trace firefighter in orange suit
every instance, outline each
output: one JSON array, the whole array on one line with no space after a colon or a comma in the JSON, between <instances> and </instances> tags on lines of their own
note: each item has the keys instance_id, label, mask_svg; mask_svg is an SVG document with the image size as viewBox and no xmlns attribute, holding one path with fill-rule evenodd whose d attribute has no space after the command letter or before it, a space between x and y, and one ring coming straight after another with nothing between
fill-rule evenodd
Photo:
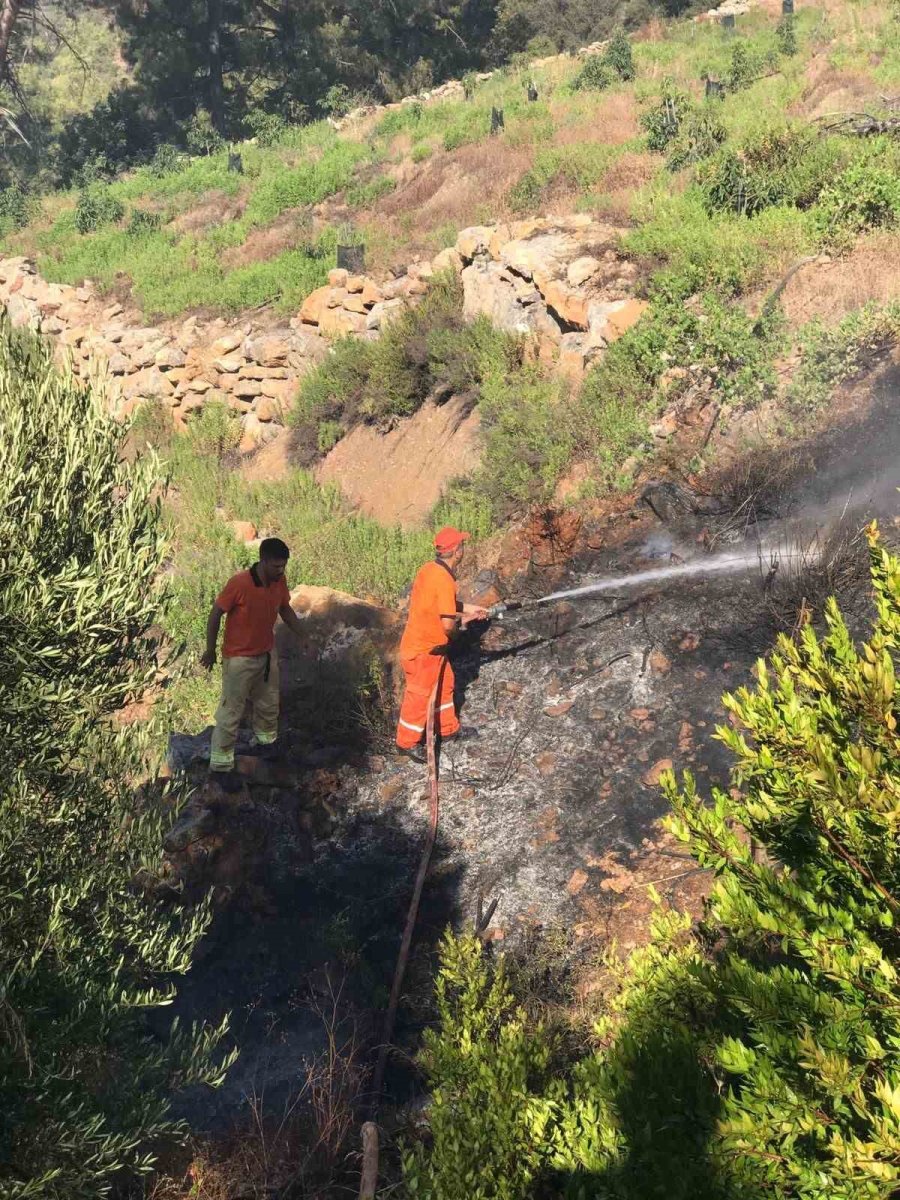
<instances>
[{"instance_id":1,"label":"firefighter in orange suit","mask_svg":"<svg viewBox=\"0 0 900 1200\"><path fill-rule=\"evenodd\" d=\"M423 747L429 699L440 674L453 634L473 620L486 619L489 615L485 608L460 603L457 596L457 573L463 559L468 534L451 527L444 527L434 536L435 560L422 566L416 576L411 592L407 622L400 646L400 661L405 677L405 689L396 736L398 749L418 761L426 760ZM454 673L448 661L443 672L440 695L437 702L436 725L443 739L475 737L478 730L460 725L453 701Z\"/></svg>"}]
</instances>

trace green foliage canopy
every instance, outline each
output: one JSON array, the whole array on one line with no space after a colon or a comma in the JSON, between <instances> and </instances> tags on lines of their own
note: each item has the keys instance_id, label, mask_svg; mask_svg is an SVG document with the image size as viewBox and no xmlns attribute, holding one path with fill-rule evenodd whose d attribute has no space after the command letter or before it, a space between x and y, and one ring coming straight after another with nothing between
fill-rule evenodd
<instances>
[{"instance_id":1,"label":"green foliage canopy","mask_svg":"<svg viewBox=\"0 0 900 1200\"><path fill-rule=\"evenodd\" d=\"M172 1030L168 1036L151 1035L144 1013L171 1000L173 976L185 971L209 917L205 905L189 914L156 901L164 815L136 789L146 774L147 735L114 726L113 715L147 686L156 669L152 632L163 600L157 582L166 554L154 492L157 480L153 462L126 463L121 454L122 430L103 412L100 396L54 368L49 348L32 336L0 330L0 605L0 1028L0 1193L11 1200L39 1197L73 1200L106 1195L115 1181L150 1168L158 1139L179 1131L168 1115L169 1095L176 1086L221 1077L212 1055L222 1029Z\"/></svg>"}]
</instances>

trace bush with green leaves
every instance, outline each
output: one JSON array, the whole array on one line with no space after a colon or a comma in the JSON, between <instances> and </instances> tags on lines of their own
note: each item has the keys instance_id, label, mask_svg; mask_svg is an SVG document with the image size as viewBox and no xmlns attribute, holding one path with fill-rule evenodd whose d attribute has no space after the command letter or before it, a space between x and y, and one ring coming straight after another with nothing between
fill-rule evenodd
<instances>
[{"instance_id":1,"label":"bush with green leaves","mask_svg":"<svg viewBox=\"0 0 900 1200\"><path fill-rule=\"evenodd\" d=\"M168 143L161 143L157 147L153 157L146 168L154 178L162 178L182 171L186 168L185 155L175 146Z\"/></svg>"},{"instance_id":2,"label":"bush with green leaves","mask_svg":"<svg viewBox=\"0 0 900 1200\"><path fill-rule=\"evenodd\" d=\"M54 366L48 345L4 325L0 333L0 614L0 903L0 1096L5 1117L0 1127L0 1193L9 1200L93 1200L148 1172L164 1139L185 1131L169 1114L172 1089L222 1077L213 1052L223 1030L148 1027L146 1013L171 1002L176 977L185 972L210 916L206 903L190 911L159 900L161 837L173 811L158 783L148 782L148 731L116 725L114 715L152 683L156 673L154 631L166 600L159 583L167 555L157 499L158 473L153 461L125 459L122 428L105 413L103 398Z\"/></svg>"},{"instance_id":3,"label":"bush with green leaves","mask_svg":"<svg viewBox=\"0 0 900 1200\"><path fill-rule=\"evenodd\" d=\"M869 532L875 617L869 641L856 647L834 600L828 602L822 636L808 623L794 638L781 637L771 661L758 663L756 683L724 698L732 722L715 733L735 757L730 786L702 799L689 773L680 788L671 772L662 781L673 812L668 826L714 878L702 925L693 932L690 916L656 909L650 944L611 968L591 1050L572 1065L560 1061L544 1026L530 1022L511 994L503 965L471 937L444 940L438 986L438 1028L428 1033L423 1058L432 1091L429 1138L408 1147L404 1159L406 1195L417 1200L616 1197L620 1200L751 1200L763 1196L817 1200L889 1200L900 1185L900 1005L898 995L896 927L900 912L900 855L896 835L900 801L900 684L900 558L885 551L874 529Z\"/></svg>"},{"instance_id":4,"label":"bush with green leaves","mask_svg":"<svg viewBox=\"0 0 900 1200\"><path fill-rule=\"evenodd\" d=\"M661 153L667 150L669 146L677 137L684 121L694 110L694 105L691 99L686 93L679 89L670 77L663 81L662 89L658 100L644 108L640 117L640 125L646 132L647 147L650 151Z\"/></svg>"},{"instance_id":5,"label":"bush with green leaves","mask_svg":"<svg viewBox=\"0 0 900 1200\"><path fill-rule=\"evenodd\" d=\"M278 143L286 134L290 127L289 124L281 114L270 112L260 109L256 109L247 115L245 123L251 134L261 147L269 147Z\"/></svg>"},{"instance_id":6,"label":"bush with green leaves","mask_svg":"<svg viewBox=\"0 0 900 1200\"><path fill-rule=\"evenodd\" d=\"M670 144L667 165L670 170L676 171L709 158L716 153L726 140L727 130L716 106L707 103L689 111L679 124L678 133Z\"/></svg>"},{"instance_id":7,"label":"bush with green leaves","mask_svg":"<svg viewBox=\"0 0 900 1200\"><path fill-rule=\"evenodd\" d=\"M18 183L13 183L8 186L0 189L0 235L24 228L34 216L38 206L37 199Z\"/></svg>"},{"instance_id":8,"label":"bush with green leaves","mask_svg":"<svg viewBox=\"0 0 900 1200\"><path fill-rule=\"evenodd\" d=\"M128 235L137 236L159 229L163 223L162 213L134 208L131 212L127 229Z\"/></svg>"},{"instance_id":9,"label":"bush with green leaves","mask_svg":"<svg viewBox=\"0 0 900 1200\"><path fill-rule=\"evenodd\" d=\"M301 458L307 463L319 453L322 441L333 438L335 421L346 431L358 421L382 421L413 414L429 396L444 399L452 395L477 400L488 368L487 364L497 357L506 365L517 360L516 340L495 331L486 317L467 323L462 316L462 286L453 273L435 277L421 303L388 323L376 343L347 338L336 342L326 362L304 378L292 417L298 429Z\"/></svg>"},{"instance_id":10,"label":"bush with green leaves","mask_svg":"<svg viewBox=\"0 0 900 1200\"><path fill-rule=\"evenodd\" d=\"M837 386L862 374L873 362L900 343L900 304L894 303L882 306L873 303L847 315L834 327L815 320L800 331L799 342L801 358L788 389L788 400L793 406L809 409L818 408L828 400Z\"/></svg>"},{"instance_id":11,"label":"bush with green leaves","mask_svg":"<svg viewBox=\"0 0 900 1200\"><path fill-rule=\"evenodd\" d=\"M589 55L581 69L572 80L571 87L575 90L604 90L618 80L629 81L635 78L635 69L630 41L622 28L616 31L602 55Z\"/></svg>"},{"instance_id":12,"label":"bush with green leaves","mask_svg":"<svg viewBox=\"0 0 900 1200\"><path fill-rule=\"evenodd\" d=\"M732 46L730 63L726 77L726 84L729 92L735 92L748 88L776 64L774 52L768 52L742 40L737 40Z\"/></svg>"},{"instance_id":13,"label":"bush with green leaves","mask_svg":"<svg viewBox=\"0 0 900 1200\"><path fill-rule=\"evenodd\" d=\"M195 155L209 156L224 149L225 141L217 129L207 108L199 107L195 112L186 126L184 132L185 141L191 153Z\"/></svg>"},{"instance_id":14,"label":"bush with green leaves","mask_svg":"<svg viewBox=\"0 0 900 1200\"><path fill-rule=\"evenodd\" d=\"M624 30L620 26L610 40L604 54L604 59L606 63L615 73L618 78L623 81L630 81L634 79L636 73L630 40Z\"/></svg>"},{"instance_id":15,"label":"bush with green leaves","mask_svg":"<svg viewBox=\"0 0 900 1200\"><path fill-rule=\"evenodd\" d=\"M699 169L697 178L704 190L709 211L735 212L744 215L751 215L776 204L791 204L805 209L814 204L842 164L846 152L836 139L819 138L814 130L804 126L778 126L765 129L752 136L737 150L727 148Z\"/></svg>"},{"instance_id":16,"label":"bush with green leaves","mask_svg":"<svg viewBox=\"0 0 900 1200\"><path fill-rule=\"evenodd\" d=\"M93 183L82 189L79 193L74 215L74 226L79 233L86 234L96 231L106 225L117 223L124 217L125 209L123 203L107 184Z\"/></svg>"},{"instance_id":17,"label":"bush with green leaves","mask_svg":"<svg viewBox=\"0 0 900 1200\"><path fill-rule=\"evenodd\" d=\"M868 229L894 227L900 217L900 177L891 163L862 159L853 163L835 179L822 188L816 214L817 224L824 243L840 247L849 244L856 235Z\"/></svg>"},{"instance_id":18,"label":"bush with green leaves","mask_svg":"<svg viewBox=\"0 0 900 1200\"><path fill-rule=\"evenodd\" d=\"M780 53L787 57L792 57L798 53L798 45L794 15L792 13L783 15L776 28L776 41Z\"/></svg>"}]
</instances>

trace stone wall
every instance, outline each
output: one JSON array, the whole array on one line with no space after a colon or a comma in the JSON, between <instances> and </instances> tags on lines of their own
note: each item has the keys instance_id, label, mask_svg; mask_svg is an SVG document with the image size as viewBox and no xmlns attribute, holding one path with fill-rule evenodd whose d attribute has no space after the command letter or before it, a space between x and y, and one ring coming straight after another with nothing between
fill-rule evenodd
<instances>
[{"instance_id":1,"label":"stone wall","mask_svg":"<svg viewBox=\"0 0 900 1200\"><path fill-rule=\"evenodd\" d=\"M175 324L151 326L140 323L138 314L127 315L122 305L100 296L89 282L78 288L46 282L26 258L0 259L0 298L14 327L27 326L57 339L60 360L68 355L78 376L104 376L113 411L127 417L141 402L156 401L170 406L176 427L182 427L191 414L213 399L222 401L241 415L243 449L250 449L277 434L296 393L301 376L328 353L328 342L307 328L218 319L203 324L196 316Z\"/></svg>"},{"instance_id":2,"label":"stone wall","mask_svg":"<svg viewBox=\"0 0 900 1200\"><path fill-rule=\"evenodd\" d=\"M58 340L59 358L70 356L74 370L82 377L104 376L113 411L125 417L146 400L169 405L177 428L211 399L223 402L241 415L243 449L263 444L281 430L303 374L326 357L332 338L345 335L376 339L384 325L420 299L434 274L452 269L462 278L466 316L488 315L498 328L533 337L537 355L577 382L603 349L638 319L647 305L632 296L638 270L618 250L620 231L583 213L464 229L454 245L429 260L413 262L402 276L378 279L333 269L328 284L310 294L290 322L215 319L204 323L195 315L181 322L149 326L108 297L101 297L89 281L79 288L46 282L26 258L0 259L0 297L14 326L28 326Z\"/></svg>"}]
</instances>

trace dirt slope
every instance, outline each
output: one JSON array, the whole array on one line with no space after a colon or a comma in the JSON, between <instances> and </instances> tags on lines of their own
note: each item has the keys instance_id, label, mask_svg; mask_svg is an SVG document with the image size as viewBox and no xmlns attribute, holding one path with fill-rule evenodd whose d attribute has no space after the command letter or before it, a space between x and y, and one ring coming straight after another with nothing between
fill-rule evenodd
<instances>
[{"instance_id":1,"label":"dirt slope","mask_svg":"<svg viewBox=\"0 0 900 1200\"><path fill-rule=\"evenodd\" d=\"M428 402L409 420L401 422L385 435L372 426L358 426L337 444L315 472L319 483L337 483L349 501L363 513L387 525L399 524L405 528L421 525L453 477L471 473L478 465L480 451L478 437L479 417L463 400L455 399L439 406Z\"/></svg>"}]
</instances>

